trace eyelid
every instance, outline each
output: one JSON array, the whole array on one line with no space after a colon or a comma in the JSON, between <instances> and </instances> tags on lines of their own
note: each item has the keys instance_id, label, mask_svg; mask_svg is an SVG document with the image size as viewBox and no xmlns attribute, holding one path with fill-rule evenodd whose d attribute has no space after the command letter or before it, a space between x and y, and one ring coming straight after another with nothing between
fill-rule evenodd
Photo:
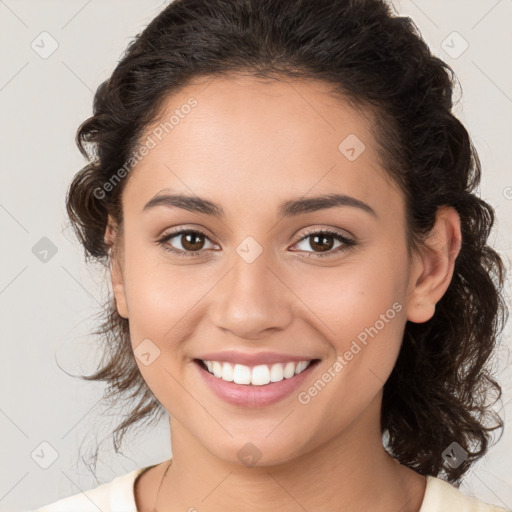
<instances>
[{"instance_id":1,"label":"eyelid","mask_svg":"<svg viewBox=\"0 0 512 512\"><path fill-rule=\"evenodd\" d=\"M348 240L350 239L355 242L355 238L349 231L343 230L339 228L335 228L327 226L322 227L307 228L303 231L299 233L300 237L296 243L302 240L308 236L313 234L322 233L327 233L333 235L339 236Z\"/></svg>"},{"instance_id":2,"label":"eyelid","mask_svg":"<svg viewBox=\"0 0 512 512\"><path fill-rule=\"evenodd\" d=\"M162 234L158 237L157 241L160 240L185 233L190 233L190 232L199 234L203 236L209 240L213 243L219 245L212 241L214 237L210 235L210 231L202 226L197 226L193 224L184 224L186 225L181 225L170 228L168 230L164 230Z\"/></svg>"}]
</instances>

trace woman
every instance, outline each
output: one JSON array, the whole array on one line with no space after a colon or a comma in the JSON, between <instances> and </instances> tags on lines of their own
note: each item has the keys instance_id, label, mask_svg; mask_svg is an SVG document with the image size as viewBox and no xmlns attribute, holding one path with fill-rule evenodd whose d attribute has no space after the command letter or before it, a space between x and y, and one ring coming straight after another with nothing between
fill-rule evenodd
<instances>
[{"instance_id":1,"label":"woman","mask_svg":"<svg viewBox=\"0 0 512 512\"><path fill-rule=\"evenodd\" d=\"M447 65L432 55L408 18L395 17L382 0L176 0L166 7L132 43L112 74L96 91L93 116L79 127L77 142L90 163L75 176L67 195L68 214L88 256L109 264L113 298L100 332L104 335L106 359L96 374L84 378L108 382L110 399L130 395L134 407L115 433L116 444L130 426L155 414L170 414L172 459L126 474L87 493L68 497L38 511L92 509L154 511L281 510L410 512L506 510L466 496L456 487L471 465L489 450L490 432L504 425L490 409L492 392L502 390L487 368L503 324L503 265L500 257L486 242L494 220L493 209L473 193L480 180L480 165L467 131L452 113L452 72Z\"/></svg>"}]
</instances>

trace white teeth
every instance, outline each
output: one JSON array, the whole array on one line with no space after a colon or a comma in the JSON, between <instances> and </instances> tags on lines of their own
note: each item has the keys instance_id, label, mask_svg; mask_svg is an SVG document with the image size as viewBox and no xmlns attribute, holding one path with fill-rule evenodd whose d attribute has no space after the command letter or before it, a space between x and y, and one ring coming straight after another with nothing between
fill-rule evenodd
<instances>
[{"instance_id":1,"label":"white teeth","mask_svg":"<svg viewBox=\"0 0 512 512\"><path fill-rule=\"evenodd\" d=\"M278 382L284 379L289 379L305 370L312 361L289 362L284 364L278 363L271 365L261 365L250 367L240 364L233 365L227 362L209 361L203 361L209 372L216 377L229 382L233 382L237 384L252 385L260 386L268 384L271 382Z\"/></svg>"},{"instance_id":2,"label":"white teeth","mask_svg":"<svg viewBox=\"0 0 512 512\"><path fill-rule=\"evenodd\" d=\"M217 377L219 378L223 376L222 375L223 371L222 366L219 362L215 361L213 361L213 374Z\"/></svg>"},{"instance_id":3,"label":"white teeth","mask_svg":"<svg viewBox=\"0 0 512 512\"><path fill-rule=\"evenodd\" d=\"M286 378L290 378L294 376L295 372L295 368L296 364L292 362L288 362L284 368L284 377Z\"/></svg>"},{"instance_id":4,"label":"white teeth","mask_svg":"<svg viewBox=\"0 0 512 512\"><path fill-rule=\"evenodd\" d=\"M300 361L302 362L299 362L295 370L295 374L299 374L300 373L308 366L308 362L304 361Z\"/></svg>"},{"instance_id":5,"label":"white teeth","mask_svg":"<svg viewBox=\"0 0 512 512\"><path fill-rule=\"evenodd\" d=\"M266 365L255 366L252 370L251 377L251 385L267 385L270 381L270 368Z\"/></svg>"},{"instance_id":6,"label":"white teeth","mask_svg":"<svg viewBox=\"0 0 512 512\"><path fill-rule=\"evenodd\" d=\"M277 382L283 380L284 377L283 368L282 364L273 364L270 370L270 381L273 382Z\"/></svg>"},{"instance_id":7,"label":"white teeth","mask_svg":"<svg viewBox=\"0 0 512 512\"><path fill-rule=\"evenodd\" d=\"M226 381L231 382L234 380L234 375L233 377L234 370L233 366L229 363L224 362L223 365L222 370L222 374L221 378Z\"/></svg>"},{"instance_id":8,"label":"white teeth","mask_svg":"<svg viewBox=\"0 0 512 512\"><path fill-rule=\"evenodd\" d=\"M245 365L235 364L233 372L233 381L238 384L251 384L251 369Z\"/></svg>"}]
</instances>

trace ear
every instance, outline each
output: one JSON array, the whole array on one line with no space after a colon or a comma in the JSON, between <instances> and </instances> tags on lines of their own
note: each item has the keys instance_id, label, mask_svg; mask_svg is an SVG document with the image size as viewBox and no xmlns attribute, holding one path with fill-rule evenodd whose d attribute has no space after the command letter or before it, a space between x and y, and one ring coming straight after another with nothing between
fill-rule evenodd
<instances>
[{"instance_id":1,"label":"ear","mask_svg":"<svg viewBox=\"0 0 512 512\"><path fill-rule=\"evenodd\" d=\"M441 207L437 211L435 224L425 242L425 246L420 248L420 253L416 254L411 273L410 291L407 302L407 319L416 323L422 323L427 321L434 315L436 303L440 300L448 288L453 276L455 261L460 251L462 240L460 222L460 218L456 210L452 207Z\"/></svg>"},{"instance_id":2,"label":"ear","mask_svg":"<svg viewBox=\"0 0 512 512\"><path fill-rule=\"evenodd\" d=\"M118 229L116 223L109 214L104 240L109 244L110 274L117 310L120 316L124 318L129 318L125 292L125 288L122 267L122 250L120 250L121 240L118 240Z\"/></svg>"}]
</instances>

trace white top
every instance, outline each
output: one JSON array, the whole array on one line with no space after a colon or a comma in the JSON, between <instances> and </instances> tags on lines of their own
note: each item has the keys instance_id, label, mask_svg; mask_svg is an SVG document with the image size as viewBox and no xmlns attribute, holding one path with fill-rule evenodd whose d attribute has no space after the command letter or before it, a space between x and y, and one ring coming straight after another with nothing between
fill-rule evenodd
<instances>
[{"instance_id":1,"label":"white top","mask_svg":"<svg viewBox=\"0 0 512 512\"><path fill-rule=\"evenodd\" d=\"M61 499L51 504L35 509L29 512L99 512L137 512L134 493L134 484L138 475L154 466L148 466L140 468L116 478L91 490ZM425 495L419 512L512 512L512 510L485 503L474 497L467 496L454 486L438 477L427 476Z\"/></svg>"}]
</instances>

